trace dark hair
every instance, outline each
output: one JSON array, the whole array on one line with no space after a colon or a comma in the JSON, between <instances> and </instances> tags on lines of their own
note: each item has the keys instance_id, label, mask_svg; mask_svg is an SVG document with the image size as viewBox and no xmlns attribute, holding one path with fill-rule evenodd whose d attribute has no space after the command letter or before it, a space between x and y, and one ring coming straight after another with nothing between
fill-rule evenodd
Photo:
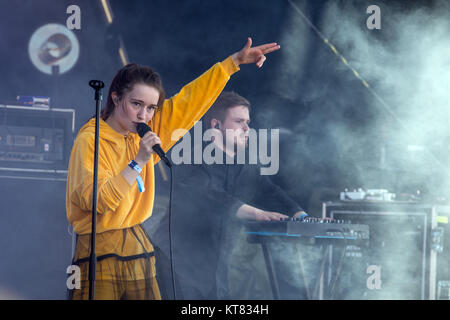
<instances>
[{"instance_id":1,"label":"dark hair","mask_svg":"<svg viewBox=\"0 0 450 320\"><path fill-rule=\"evenodd\" d=\"M119 70L114 77L110 86L105 108L101 109L101 118L104 120L108 119L113 112L115 108L111 95L114 91L121 99L124 93L132 89L135 84L140 83L154 87L159 93L158 107L162 107L165 97L165 93L160 75L147 66L142 66L135 63L130 63Z\"/></svg>"},{"instance_id":2,"label":"dark hair","mask_svg":"<svg viewBox=\"0 0 450 320\"><path fill-rule=\"evenodd\" d=\"M229 92L222 92L209 110L206 114L203 119L203 124L206 130L207 129L211 128L211 120L216 119L222 122L225 121L227 114L227 110L233 107L238 106L243 106L247 107L250 112L250 102L246 99L238 94L232 91Z\"/></svg>"}]
</instances>

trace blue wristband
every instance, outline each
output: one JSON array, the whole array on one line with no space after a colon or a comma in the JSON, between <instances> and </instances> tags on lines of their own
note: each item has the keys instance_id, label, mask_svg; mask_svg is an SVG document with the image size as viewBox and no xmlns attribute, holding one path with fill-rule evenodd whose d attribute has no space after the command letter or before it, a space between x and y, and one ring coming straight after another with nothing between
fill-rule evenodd
<instances>
[{"instance_id":1,"label":"blue wristband","mask_svg":"<svg viewBox=\"0 0 450 320\"><path fill-rule=\"evenodd\" d=\"M136 171L140 174L142 171L142 170L137 163L138 162L136 162L133 160L131 160L129 164L127 165L131 168Z\"/></svg>"},{"instance_id":2,"label":"blue wristband","mask_svg":"<svg viewBox=\"0 0 450 320\"><path fill-rule=\"evenodd\" d=\"M142 172L142 168L140 168L138 164L133 160L132 159L128 165L131 168L136 171L140 174ZM144 184L141 176L139 175L136 179L138 185L139 191L140 192L144 192L145 190Z\"/></svg>"}]
</instances>

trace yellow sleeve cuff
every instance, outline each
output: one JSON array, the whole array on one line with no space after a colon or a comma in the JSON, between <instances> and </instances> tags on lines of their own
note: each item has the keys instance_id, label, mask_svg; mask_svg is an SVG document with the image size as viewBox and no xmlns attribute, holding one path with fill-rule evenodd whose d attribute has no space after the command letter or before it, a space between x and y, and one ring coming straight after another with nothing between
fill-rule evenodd
<instances>
[{"instance_id":1,"label":"yellow sleeve cuff","mask_svg":"<svg viewBox=\"0 0 450 320\"><path fill-rule=\"evenodd\" d=\"M228 58L221 62L221 64L227 74L230 76L236 72L240 70L239 66L235 64L232 58L232 56L229 56Z\"/></svg>"}]
</instances>

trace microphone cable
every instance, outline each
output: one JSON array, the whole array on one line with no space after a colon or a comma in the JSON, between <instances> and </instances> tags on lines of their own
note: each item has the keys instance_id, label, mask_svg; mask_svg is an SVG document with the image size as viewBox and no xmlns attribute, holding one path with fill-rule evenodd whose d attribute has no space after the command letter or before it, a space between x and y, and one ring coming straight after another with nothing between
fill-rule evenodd
<instances>
[{"instance_id":1,"label":"microphone cable","mask_svg":"<svg viewBox=\"0 0 450 320\"><path fill-rule=\"evenodd\" d=\"M172 283L173 295L173 299L176 300L176 289L174 273L173 262L172 238L172 232L171 228L172 224L172 207L173 185L173 173L172 166L169 166L170 176L170 188L169 195L168 216L168 222L169 244L169 250L170 266Z\"/></svg>"},{"instance_id":2,"label":"microphone cable","mask_svg":"<svg viewBox=\"0 0 450 320\"><path fill-rule=\"evenodd\" d=\"M170 266L172 281L173 292L175 301L176 297L176 293L174 273L173 262L172 237L171 227L172 223L172 206L173 184L173 176L172 165L164 152L159 144L152 146L155 153L159 156L161 161L163 161L170 170L170 189L169 196L168 215L169 249ZM152 132L151 128L145 123L139 122L136 126L137 134L142 138L148 131Z\"/></svg>"}]
</instances>

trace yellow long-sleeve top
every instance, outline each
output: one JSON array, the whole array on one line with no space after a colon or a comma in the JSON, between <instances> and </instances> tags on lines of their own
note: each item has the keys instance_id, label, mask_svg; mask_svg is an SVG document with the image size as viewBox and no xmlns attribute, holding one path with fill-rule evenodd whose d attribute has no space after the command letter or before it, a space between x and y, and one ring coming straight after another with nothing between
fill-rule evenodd
<instances>
[{"instance_id":1,"label":"yellow long-sleeve top","mask_svg":"<svg viewBox=\"0 0 450 320\"><path fill-rule=\"evenodd\" d=\"M154 177L154 166L160 158L154 155L142 170L141 176L144 182L146 192L139 193L137 183L129 184L120 173L136 155L139 149L139 138L138 134L130 133L125 136L115 131L105 122L101 119L100 124L98 175L97 233L127 228L140 224L151 216L153 207L155 186ZM176 142L171 140L171 134L176 129L182 129L189 130L204 114L213 103L225 86L231 75L240 69L229 56L225 61L217 63L202 75L184 87L179 93L165 101L162 107L158 108L149 124L153 131L160 137L164 151L168 151ZM80 130L75 140L70 159L67 183L66 202L67 217L75 232L80 235L91 233L92 196L95 129L95 119L91 119Z\"/></svg>"}]
</instances>

